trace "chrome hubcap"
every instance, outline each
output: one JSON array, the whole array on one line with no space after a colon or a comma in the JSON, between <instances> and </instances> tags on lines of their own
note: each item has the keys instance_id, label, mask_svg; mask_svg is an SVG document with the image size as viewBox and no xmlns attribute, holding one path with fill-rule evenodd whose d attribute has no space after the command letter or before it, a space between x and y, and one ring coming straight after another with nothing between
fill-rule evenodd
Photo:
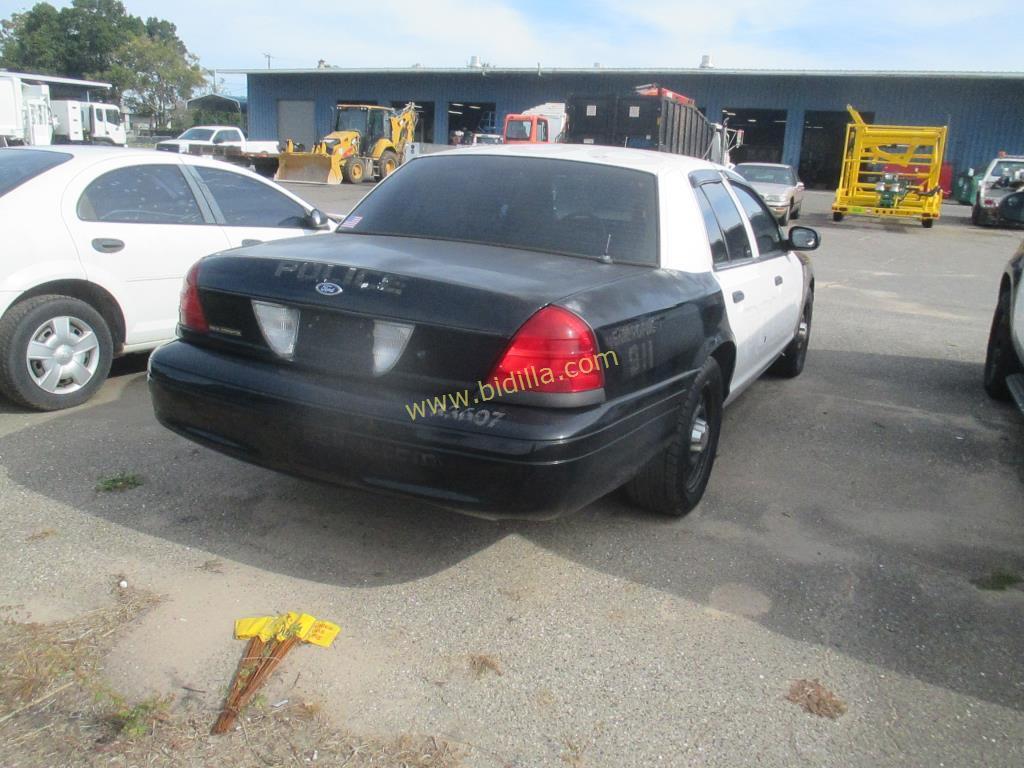
<instances>
[{"instance_id":1,"label":"chrome hubcap","mask_svg":"<svg viewBox=\"0 0 1024 768\"><path fill-rule=\"evenodd\" d=\"M75 317L61 316L46 321L31 335L26 353L26 360L28 371L34 383L43 390L52 394L69 394L82 388L93 378L100 362L100 356L98 340L92 328L85 322Z\"/></svg>"},{"instance_id":2,"label":"chrome hubcap","mask_svg":"<svg viewBox=\"0 0 1024 768\"><path fill-rule=\"evenodd\" d=\"M691 428L691 436L690 449L692 453L697 454L703 453L707 447L709 438L709 426L707 420L703 418L702 414L698 414L695 419Z\"/></svg>"}]
</instances>

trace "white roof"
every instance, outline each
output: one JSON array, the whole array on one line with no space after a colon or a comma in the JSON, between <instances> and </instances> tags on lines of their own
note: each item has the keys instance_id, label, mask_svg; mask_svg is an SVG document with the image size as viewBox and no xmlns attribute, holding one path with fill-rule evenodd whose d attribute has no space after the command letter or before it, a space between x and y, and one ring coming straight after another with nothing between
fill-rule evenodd
<instances>
[{"instance_id":1,"label":"white roof","mask_svg":"<svg viewBox=\"0 0 1024 768\"><path fill-rule=\"evenodd\" d=\"M509 156L520 156L574 161L616 166L655 173L674 168L685 173L695 170L721 168L711 162L691 157L650 150L595 145L550 143L543 144L472 145L423 156L430 157L449 155L466 156L470 154Z\"/></svg>"},{"instance_id":2,"label":"white roof","mask_svg":"<svg viewBox=\"0 0 1024 768\"><path fill-rule=\"evenodd\" d=\"M16 72L0 69L0 76L11 76L20 78L26 80L49 83L95 88L102 88L107 89L111 88L111 84L104 82L47 75Z\"/></svg>"},{"instance_id":3,"label":"white roof","mask_svg":"<svg viewBox=\"0 0 1024 768\"><path fill-rule=\"evenodd\" d=\"M111 159L128 159L161 163L166 162L180 161L192 164L200 164L215 167L224 167L224 161L208 156L162 152L147 148L133 148L93 145L52 145L48 146L22 146L8 148L2 151L42 151L70 155L74 159L68 162L81 168ZM234 170L245 170L235 166Z\"/></svg>"},{"instance_id":4,"label":"white roof","mask_svg":"<svg viewBox=\"0 0 1024 768\"><path fill-rule=\"evenodd\" d=\"M641 76L690 76L715 77L722 76L783 77L868 78L873 80L892 78L928 78L1024 80L1024 72L1019 71L867 70L813 70L694 68L649 67L641 68L585 67L426 67L414 66L391 68L344 68L338 67L316 68L258 68L218 69L222 73L261 76L292 75L296 74L321 76L338 75L462 75L486 76L496 74L526 75L559 74L625 74Z\"/></svg>"}]
</instances>

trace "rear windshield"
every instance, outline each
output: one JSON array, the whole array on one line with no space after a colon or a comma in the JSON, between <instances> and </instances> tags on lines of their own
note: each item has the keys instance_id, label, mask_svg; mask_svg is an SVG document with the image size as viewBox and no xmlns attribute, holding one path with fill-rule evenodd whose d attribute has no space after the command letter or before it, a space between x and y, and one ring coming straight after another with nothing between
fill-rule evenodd
<instances>
[{"instance_id":1,"label":"rear windshield","mask_svg":"<svg viewBox=\"0 0 1024 768\"><path fill-rule=\"evenodd\" d=\"M18 186L50 169L71 159L72 155L64 153L37 150L15 149L0 149L0 196L4 195Z\"/></svg>"},{"instance_id":2,"label":"rear windshield","mask_svg":"<svg viewBox=\"0 0 1024 768\"><path fill-rule=\"evenodd\" d=\"M658 265L656 176L645 172L590 163L541 158L477 155L422 157L407 165L360 203L338 231L345 233L394 235L468 242L604 259L622 263Z\"/></svg>"},{"instance_id":3,"label":"rear windshield","mask_svg":"<svg viewBox=\"0 0 1024 768\"><path fill-rule=\"evenodd\" d=\"M184 140L206 141L211 139L214 133L213 129L194 128L190 128L180 135L177 139Z\"/></svg>"},{"instance_id":4,"label":"rear windshield","mask_svg":"<svg viewBox=\"0 0 1024 768\"><path fill-rule=\"evenodd\" d=\"M793 183L793 178L792 171L788 168L783 168L772 166L740 164L736 166L735 171L752 183L760 183L783 184L788 185Z\"/></svg>"}]
</instances>

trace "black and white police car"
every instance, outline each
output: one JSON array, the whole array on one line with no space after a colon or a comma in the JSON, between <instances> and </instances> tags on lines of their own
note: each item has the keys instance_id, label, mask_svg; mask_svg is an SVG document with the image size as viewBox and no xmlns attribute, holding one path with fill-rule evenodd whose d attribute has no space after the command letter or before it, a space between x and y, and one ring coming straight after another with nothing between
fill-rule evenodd
<instances>
[{"instance_id":1,"label":"black and white police car","mask_svg":"<svg viewBox=\"0 0 1024 768\"><path fill-rule=\"evenodd\" d=\"M820 244L816 231L796 226L785 235L757 193L739 176L705 161L641 150L571 145L472 148L416 158L374 189L345 219L336 236L277 242L209 256L193 267L183 292L178 340L159 349L151 358L149 378L156 415L164 425L192 440L245 461L304 476L424 499L439 505L484 516L549 517L580 508L624 484L636 503L662 513L681 515L699 503L713 467L724 407L768 369L793 377L804 368L812 317L814 277L805 252ZM488 400L485 387L517 378L528 387ZM414 419L409 404L417 402L443 405ZM459 391L469 400L438 398ZM606 366L585 365L600 355Z\"/></svg>"}]
</instances>

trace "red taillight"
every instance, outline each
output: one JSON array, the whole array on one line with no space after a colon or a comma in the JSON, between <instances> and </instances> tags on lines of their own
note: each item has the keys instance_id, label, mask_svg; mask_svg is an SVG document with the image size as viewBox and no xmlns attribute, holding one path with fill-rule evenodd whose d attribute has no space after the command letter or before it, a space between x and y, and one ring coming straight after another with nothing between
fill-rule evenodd
<instances>
[{"instance_id":1,"label":"red taillight","mask_svg":"<svg viewBox=\"0 0 1024 768\"><path fill-rule=\"evenodd\" d=\"M575 393L602 389L604 385L603 360L598 357L598 346L594 332L585 321L573 313L558 307L548 306L535 313L516 333L488 379L503 392Z\"/></svg>"},{"instance_id":2,"label":"red taillight","mask_svg":"<svg viewBox=\"0 0 1024 768\"><path fill-rule=\"evenodd\" d=\"M180 295L179 318L180 325L194 332L207 333L209 328L200 300L197 279L199 268L199 263L195 263L188 272Z\"/></svg>"}]
</instances>

